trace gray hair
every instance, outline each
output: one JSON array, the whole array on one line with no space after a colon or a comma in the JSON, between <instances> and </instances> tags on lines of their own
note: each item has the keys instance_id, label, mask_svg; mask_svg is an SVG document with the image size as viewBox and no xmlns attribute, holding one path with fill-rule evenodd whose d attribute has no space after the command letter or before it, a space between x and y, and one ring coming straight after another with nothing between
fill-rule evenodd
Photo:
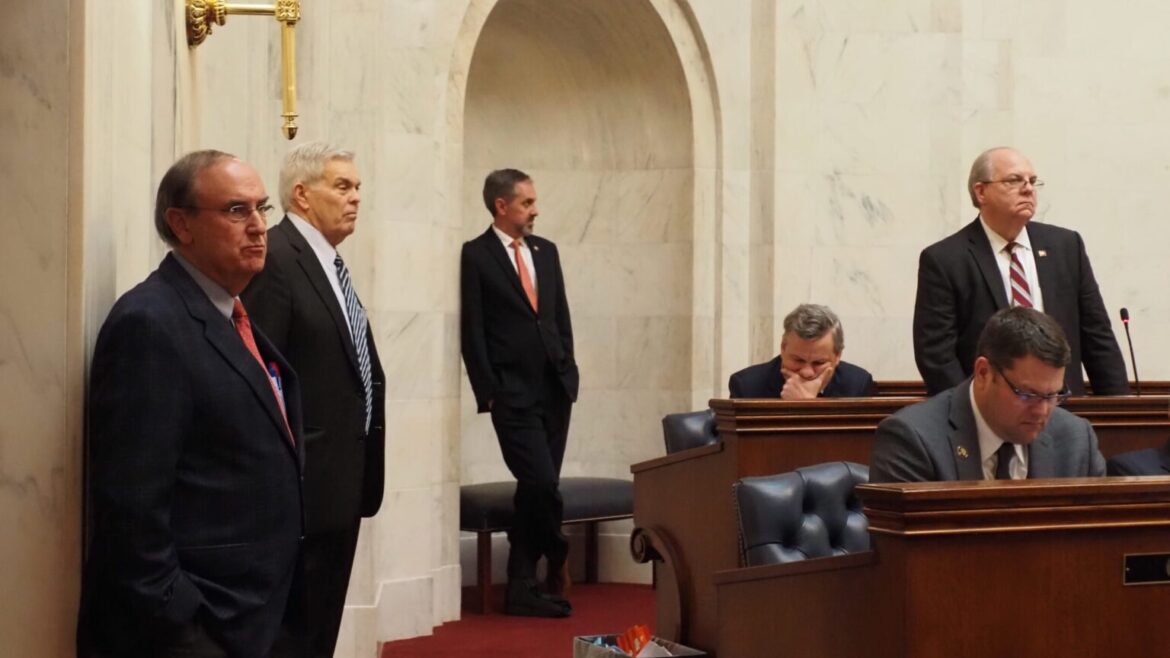
<instances>
[{"instance_id":1,"label":"gray hair","mask_svg":"<svg viewBox=\"0 0 1170 658\"><path fill-rule=\"evenodd\" d=\"M529 175L517 169L508 168L492 171L485 179L482 196L485 206L494 219L496 213L495 200L500 197L508 203L515 197L515 187L518 183L532 180Z\"/></svg>"},{"instance_id":2,"label":"gray hair","mask_svg":"<svg viewBox=\"0 0 1170 658\"><path fill-rule=\"evenodd\" d=\"M225 159L237 159L233 154L211 149L191 152L183 156L170 167L161 180L157 191L154 218L156 231L162 240L171 247L177 246L179 240L166 220L166 211L170 208L191 208L196 205L195 192L195 181L203 171Z\"/></svg>"},{"instance_id":3,"label":"gray hair","mask_svg":"<svg viewBox=\"0 0 1170 658\"><path fill-rule=\"evenodd\" d=\"M976 158L971 167L968 180L968 191L973 205L977 208L981 207L974 189L975 184L991 180L993 175L992 156L995 152L1003 150L1011 150L1011 147L1001 146L997 146L984 151Z\"/></svg>"},{"instance_id":4,"label":"gray hair","mask_svg":"<svg viewBox=\"0 0 1170 658\"><path fill-rule=\"evenodd\" d=\"M783 325L785 335L791 333L804 340L818 340L832 330L834 341L834 352L839 355L844 351L844 337L843 330L840 320L832 310L826 306L817 304L801 304L792 311L784 318Z\"/></svg>"},{"instance_id":5,"label":"gray hair","mask_svg":"<svg viewBox=\"0 0 1170 658\"><path fill-rule=\"evenodd\" d=\"M296 146L286 154L279 176L279 190L282 207L287 212L293 209L293 190L297 184L309 185L323 178L326 165L333 160L353 161L356 155L351 151L342 149L330 143L319 141L311 141Z\"/></svg>"},{"instance_id":6,"label":"gray hair","mask_svg":"<svg viewBox=\"0 0 1170 658\"><path fill-rule=\"evenodd\" d=\"M1016 359L1031 356L1054 368L1065 368L1070 361L1071 351L1064 332L1058 323L1050 316L1034 309L1017 306L1002 309L990 317L983 329L977 342L977 356L982 356L1001 371L1011 369Z\"/></svg>"}]
</instances>

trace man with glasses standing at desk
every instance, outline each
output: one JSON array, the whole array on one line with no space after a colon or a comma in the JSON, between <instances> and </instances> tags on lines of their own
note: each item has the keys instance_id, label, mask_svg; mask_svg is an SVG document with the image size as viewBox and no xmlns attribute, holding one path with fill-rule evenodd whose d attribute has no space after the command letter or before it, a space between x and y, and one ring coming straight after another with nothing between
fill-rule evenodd
<instances>
[{"instance_id":1,"label":"man with glasses standing at desk","mask_svg":"<svg viewBox=\"0 0 1170 658\"><path fill-rule=\"evenodd\" d=\"M1105 462L1089 422L1058 407L1070 396L1064 373L1070 358L1070 348L1060 327L1052 318L1033 309L1016 306L996 312L987 322L980 337L971 378L923 402L904 408L878 424L870 466L870 482L979 480L1101 476L1105 474Z\"/></svg>"},{"instance_id":2,"label":"man with glasses standing at desk","mask_svg":"<svg viewBox=\"0 0 1170 658\"><path fill-rule=\"evenodd\" d=\"M996 310L1014 306L1031 307L1051 315L1063 329L1071 351L1064 381L1074 395L1084 395L1082 363L1096 395L1121 395L1130 393L1125 365L1080 234L1067 229L1031 221L1037 209L1037 192L1044 183L1038 179L1029 160L1012 148L1000 147L983 152L972 165L967 188L980 217L952 235L924 249L920 256L913 328L915 360L930 396L958 384L972 374L977 340L986 321Z\"/></svg>"}]
</instances>

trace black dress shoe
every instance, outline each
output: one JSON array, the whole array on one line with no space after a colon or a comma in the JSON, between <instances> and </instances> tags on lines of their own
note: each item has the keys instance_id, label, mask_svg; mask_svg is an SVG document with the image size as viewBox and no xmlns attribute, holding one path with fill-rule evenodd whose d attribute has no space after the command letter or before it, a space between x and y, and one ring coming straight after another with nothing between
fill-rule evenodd
<instances>
[{"instance_id":1,"label":"black dress shoe","mask_svg":"<svg viewBox=\"0 0 1170 658\"><path fill-rule=\"evenodd\" d=\"M572 584L567 561L561 561L559 567L554 566L550 561L545 583L546 591L555 598L562 600L566 600L571 588Z\"/></svg>"},{"instance_id":2,"label":"black dress shoe","mask_svg":"<svg viewBox=\"0 0 1170 658\"><path fill-rule=\"evenodd\" d=\"M509 615L557 618L570 616L572 609L567 601L559 602L539 593L536 589L535 584L527 581L513 581L508 584L505 609L505 613Z\"/></svg>"}]
</instances>

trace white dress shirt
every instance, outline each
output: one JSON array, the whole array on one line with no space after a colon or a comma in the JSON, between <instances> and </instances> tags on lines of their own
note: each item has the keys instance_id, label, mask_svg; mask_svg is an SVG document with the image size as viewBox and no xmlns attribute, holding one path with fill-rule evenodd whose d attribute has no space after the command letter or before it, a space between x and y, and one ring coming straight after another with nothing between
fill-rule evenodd
<instances>
[{"instance_id":1,"label":"white dress shirt","mask_svg":"<svg viewBox=\"0 0 1170 658\"><path fill-rule=\"evenodd\" d=\"M521 254L527 268L534 292L539 291L535 267L534 266L532 252L526 240L521 239ZM515 256L515 252L512 247L512 243L515 239L505 233L493 224L492 228L503 243L514 268L517 266Z\"/></svg>"},{"instance_id":2,"label":"white dress shirt","mask_svg":"<svg viewBox=\"0 0 1170 658\"><path fill-rule=\"evenodd\" d=\"M1004 442L988 425L982 415L974 397L974 385L969 388L970 402L973 410L977 431L981 457L982 472L985 480L994 480L998 464L997 451ZM1024 446L1017 444L1013 444L1014 454L1009 465L1010 479L1017 480L1027 479L1028 466L1027 453Z\"/></svg>"},{"instance_id":3,"label":"white dress shirt","mask_svg":"<svg viewBox=\"0 0 1170 658\"><path fill-rule=\"evenodd\" d=\"M1031 246L1026 225L1015 240L1018 246L1015 251L1023 267L1029 288L1029 294L1034 308L1039 311L1044 311L1042 294L1038 279L1035 260L1036 256ZM981 216L980 223L986 233L1000 273L1009 305L1012 298L1011 281L1010 277L1011 255L1005 249L1009 241L990 228Z\"/></svg>"}]
</instances>

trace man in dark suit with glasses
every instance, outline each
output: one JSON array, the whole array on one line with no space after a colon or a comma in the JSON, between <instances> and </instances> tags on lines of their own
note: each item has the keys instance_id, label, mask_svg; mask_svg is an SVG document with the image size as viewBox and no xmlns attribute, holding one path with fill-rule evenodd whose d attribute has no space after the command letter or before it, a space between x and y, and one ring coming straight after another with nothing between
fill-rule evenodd
<instances>
[{"instance_id":1,"label":"man in dark suit with glasses","mask_svg":"<svg viewBox=\"0 0 1170 658\"><path fill-rule=\"evenodd\" d=\"M88 501L93 531L83 579L77 654L85 658L210 658L299 655L283 620L300 557L303 520L301 480L304 453L299 379L290 364L252 321L238 295L266 263L268 195L256 170L230 154L209 150L190 153L172 165L158 186L155 229L171 249L154 273L116 301L103 325L94 350L89 390Z\"/></svg>"},{"instance_id":2,"label":"man in dark suit with glasses","mask_svg":"<svg viewBox=\"0 0 1170 658\"><path fill-rule=\"evenodd\" d=\"M1098 440L1089 422L1058 407L1071 394L1065 382L1065 370L1070 358L1070 348L1059 325L1051 317L1033 309L1014 307L998 311L987 321L979 340L971 378L925 401L903 409L881 421L877 429L870 464L871 482L1046 478L1100 476L1105 474L1105 461L1098 448Z\"/></svg>"},{"instance_id":3,"label":"man in dark suit with glasses","mask_svg":"<svg viewBox=\"0 0 1170 658\"><path fill-rule=\"evenodd\" d=\"M1072 394L1084 395L1082 364L1096 395L1129 394L1125 365L1080 234L1067 229L1031 221L1037 210L1037 192L1044 184L1036 175L1030 161L1012 148L1000 147L983 152L973 163L968 180L969 195L980 216L956 233L924 249L920 256L913 326L914 356L929 395L955 386L972 374L977 340L985 322L996 310L1012 306L1035 308L1053 317L1061 325L1070 346L1070 359L1064 376Z\"/></svg>"}]
</instances>

